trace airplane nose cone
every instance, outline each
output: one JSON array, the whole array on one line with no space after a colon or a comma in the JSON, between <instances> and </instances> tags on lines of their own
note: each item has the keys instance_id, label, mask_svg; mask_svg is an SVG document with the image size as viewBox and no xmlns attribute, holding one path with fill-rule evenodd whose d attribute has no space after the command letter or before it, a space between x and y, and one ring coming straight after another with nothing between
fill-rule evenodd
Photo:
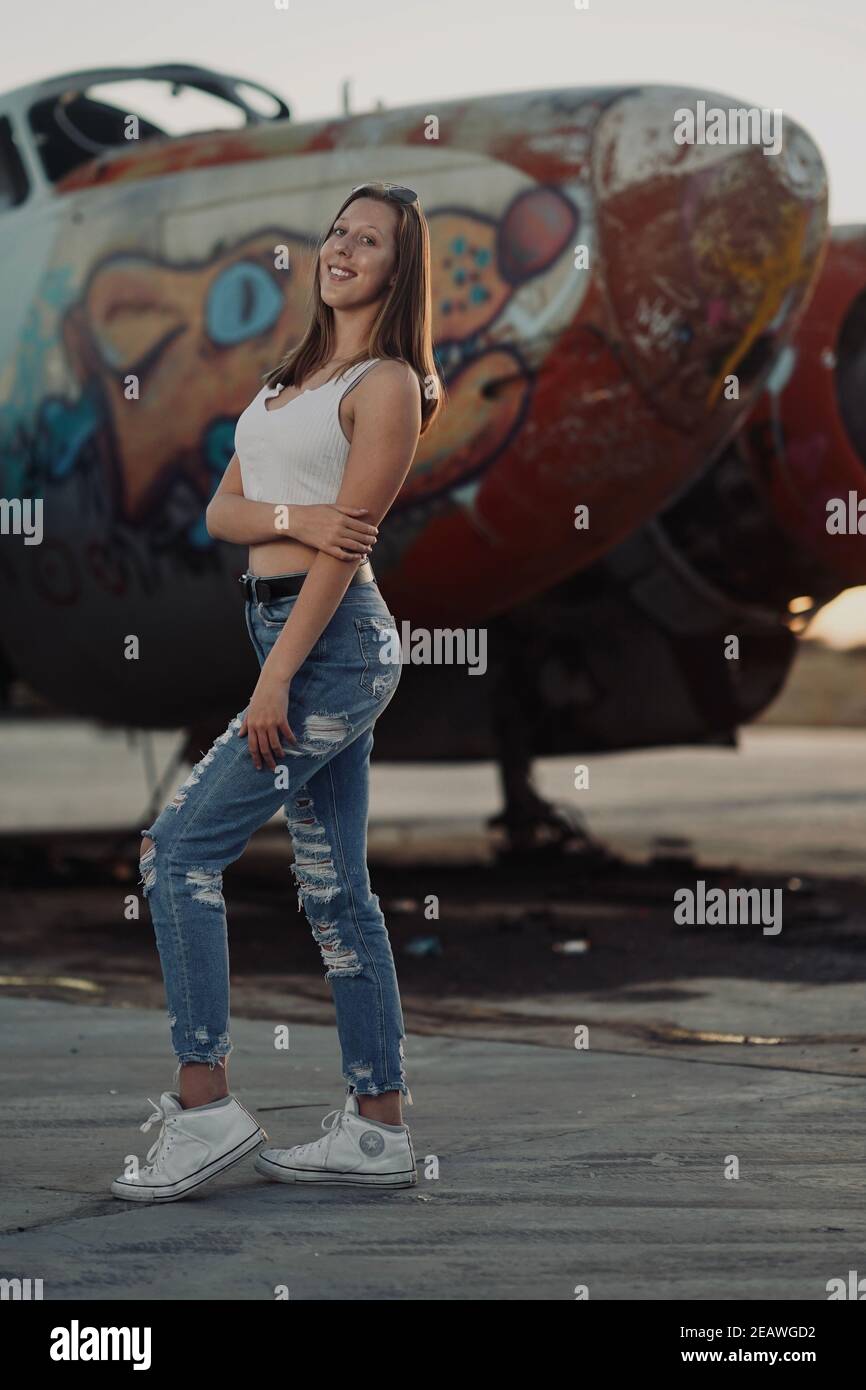
<instances>
[{"instance_id":1,"label":"airplane nose cone","mask_svg":"<svg viewBox=\"0 0 866 1390\"><path fill-rule=\"evenodd\" d=\"M749 115L743 103L721 94L663 87L627 94L602 113L595 131L592 164L600 250L610 310L619 335L619 348L633 381L649 395L659 416L678 429L700 429L716 405L724 404L727 379L736 375L740 394L769 367L811 284L826 233L827 180L820 152L805 131L782 112ZM710 143L721 135L728 143Z\"/></svg>"}]
</instances>

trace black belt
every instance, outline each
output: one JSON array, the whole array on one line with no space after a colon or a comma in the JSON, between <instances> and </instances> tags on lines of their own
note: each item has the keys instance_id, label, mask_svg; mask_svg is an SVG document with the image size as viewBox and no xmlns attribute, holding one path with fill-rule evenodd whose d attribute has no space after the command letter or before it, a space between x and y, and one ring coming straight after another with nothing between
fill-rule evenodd
<instances>
[{"instance_id":1,"label":"black belt","mask_svg":"<svg viewBox=\"0 0 866 1390\"><path fill-rule=\"evenodd\" d=\"M295 574L261 577L245 574L240 577L240 581L244 586L246 597L256 603L267 603L277 599L298 594L306 578L306 572ZM369 560L365 560L356 570L348 587L358 584L374 582L375 577Z\"/></svg>"}]
</instances>

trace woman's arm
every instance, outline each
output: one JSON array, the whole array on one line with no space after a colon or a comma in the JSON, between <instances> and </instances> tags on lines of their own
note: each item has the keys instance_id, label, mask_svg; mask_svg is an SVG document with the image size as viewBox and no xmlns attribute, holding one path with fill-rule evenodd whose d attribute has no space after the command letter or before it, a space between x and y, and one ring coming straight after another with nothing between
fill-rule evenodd
<instances>
[{"instance_id":1,"label":"woman's arm","mask_svg":"<svg viewBox=\"0 0 866 1390\"><path fill-rule=\"evenodd\" d=\"M213 538L239 544L253 545L282 540L297 540L343 560L364 554L377 540L377 528L359 519L363 509L340 508L336 506L311 506L274 504L249 500L244 496L238 456L234 454L206 511L206 528Z\"/></svg>"},{"instance_id":2,"label":"woman's arm","mask_svg":"<svg viewBox=\"0 0 866 1390\"><path fill-rule=\"evenodd\" d=\"M370 519L377 525L388 512L407 475L417 448L422 418L419 379L407 364L385 361L367 375L363 384L356 389L353 438L337 503L354 508L365 506ZM321 552L313 560L292 611L262 667L260 678L238 736L247 736L251 754L257 767L264 761L275 769L274 755L282 757L281 734L295 742L287 717L290 682L335 612L357 567Z\"/></svg>"},{"instance_id":3,"label":"woman's arm","mask_svg":"<svg viewBox=\"0 0 866 1390\"><path fill-rule=\"evenodd\" d=\"M257 544L280 539L293 539L286 527L278 532L276 528L277 510L273 504L248 500L244 495L238 456L235 452L206 510L206 526L210 537L240 544Z\"/></svg>"}]
</instances>

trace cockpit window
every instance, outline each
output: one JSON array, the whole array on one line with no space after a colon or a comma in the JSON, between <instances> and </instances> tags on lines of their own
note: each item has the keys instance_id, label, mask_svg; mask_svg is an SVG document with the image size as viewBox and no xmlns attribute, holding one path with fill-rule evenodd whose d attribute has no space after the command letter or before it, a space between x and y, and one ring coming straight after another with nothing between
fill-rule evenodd
<instances>
[{"instance_id":1,"label":"cockpit window","mask_svg":"<svg viewBox=\"0 0 866 1390\"><path fill-rule=\"evenodd\" d=\"M1 117L0 122L0 212L19 204L26 199L28 192L28 181L27 174L16 145L11 125L7 117Z\"/></svg>"},{"instance_id":2,"label":"cockpit window","mask_svg":"<svg viewBox=\"0 0 866 1390\"><path fill-rule=\"evenodd\" d=\"M33 106L30 111L30 122L47 178L52 182L58 181L75 168L114 147L127 146L131 137L125 135L129 116L136 113L81 94L65 94L53 96ZM139 115L138 138L143 141L166 133L156 124Z\"/></svg>"},{"instance_id":3,"label":"cockpit window","mask_svg":"<svg viewBox=\"0 0 866 1390\"><path fill-rule=\"evenodd\" d=\"M260 86L201 68L168 65L147 70L149 76L135 76L136 70L125 69L124 76L109 80L109 70L99 70L108 80L76 83L74 73L54 93L33 104L28 118L48 180L56 183L84 163L116 149L133 149L137 143L161 137L173 138L205 131L218 131L289 118L289 111L282 99Z\"/></svg>"}]
</instances>

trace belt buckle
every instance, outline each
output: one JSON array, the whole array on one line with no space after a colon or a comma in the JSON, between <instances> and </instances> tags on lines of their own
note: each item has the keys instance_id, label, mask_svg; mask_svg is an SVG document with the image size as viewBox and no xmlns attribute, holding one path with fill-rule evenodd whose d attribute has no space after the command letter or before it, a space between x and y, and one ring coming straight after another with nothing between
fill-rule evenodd
<instances>
[{"instance_id":1,"label":"belt buckle","mask_svg":"<svg viewBox=\"0 0 866 1390\"><path fill-rule=\"evenodd\" d=\"M244 586L248 596L254 603L269 602L271 598L270 588L265 580L246 572L238 579Z\"/></svg>"}]
</instances>

